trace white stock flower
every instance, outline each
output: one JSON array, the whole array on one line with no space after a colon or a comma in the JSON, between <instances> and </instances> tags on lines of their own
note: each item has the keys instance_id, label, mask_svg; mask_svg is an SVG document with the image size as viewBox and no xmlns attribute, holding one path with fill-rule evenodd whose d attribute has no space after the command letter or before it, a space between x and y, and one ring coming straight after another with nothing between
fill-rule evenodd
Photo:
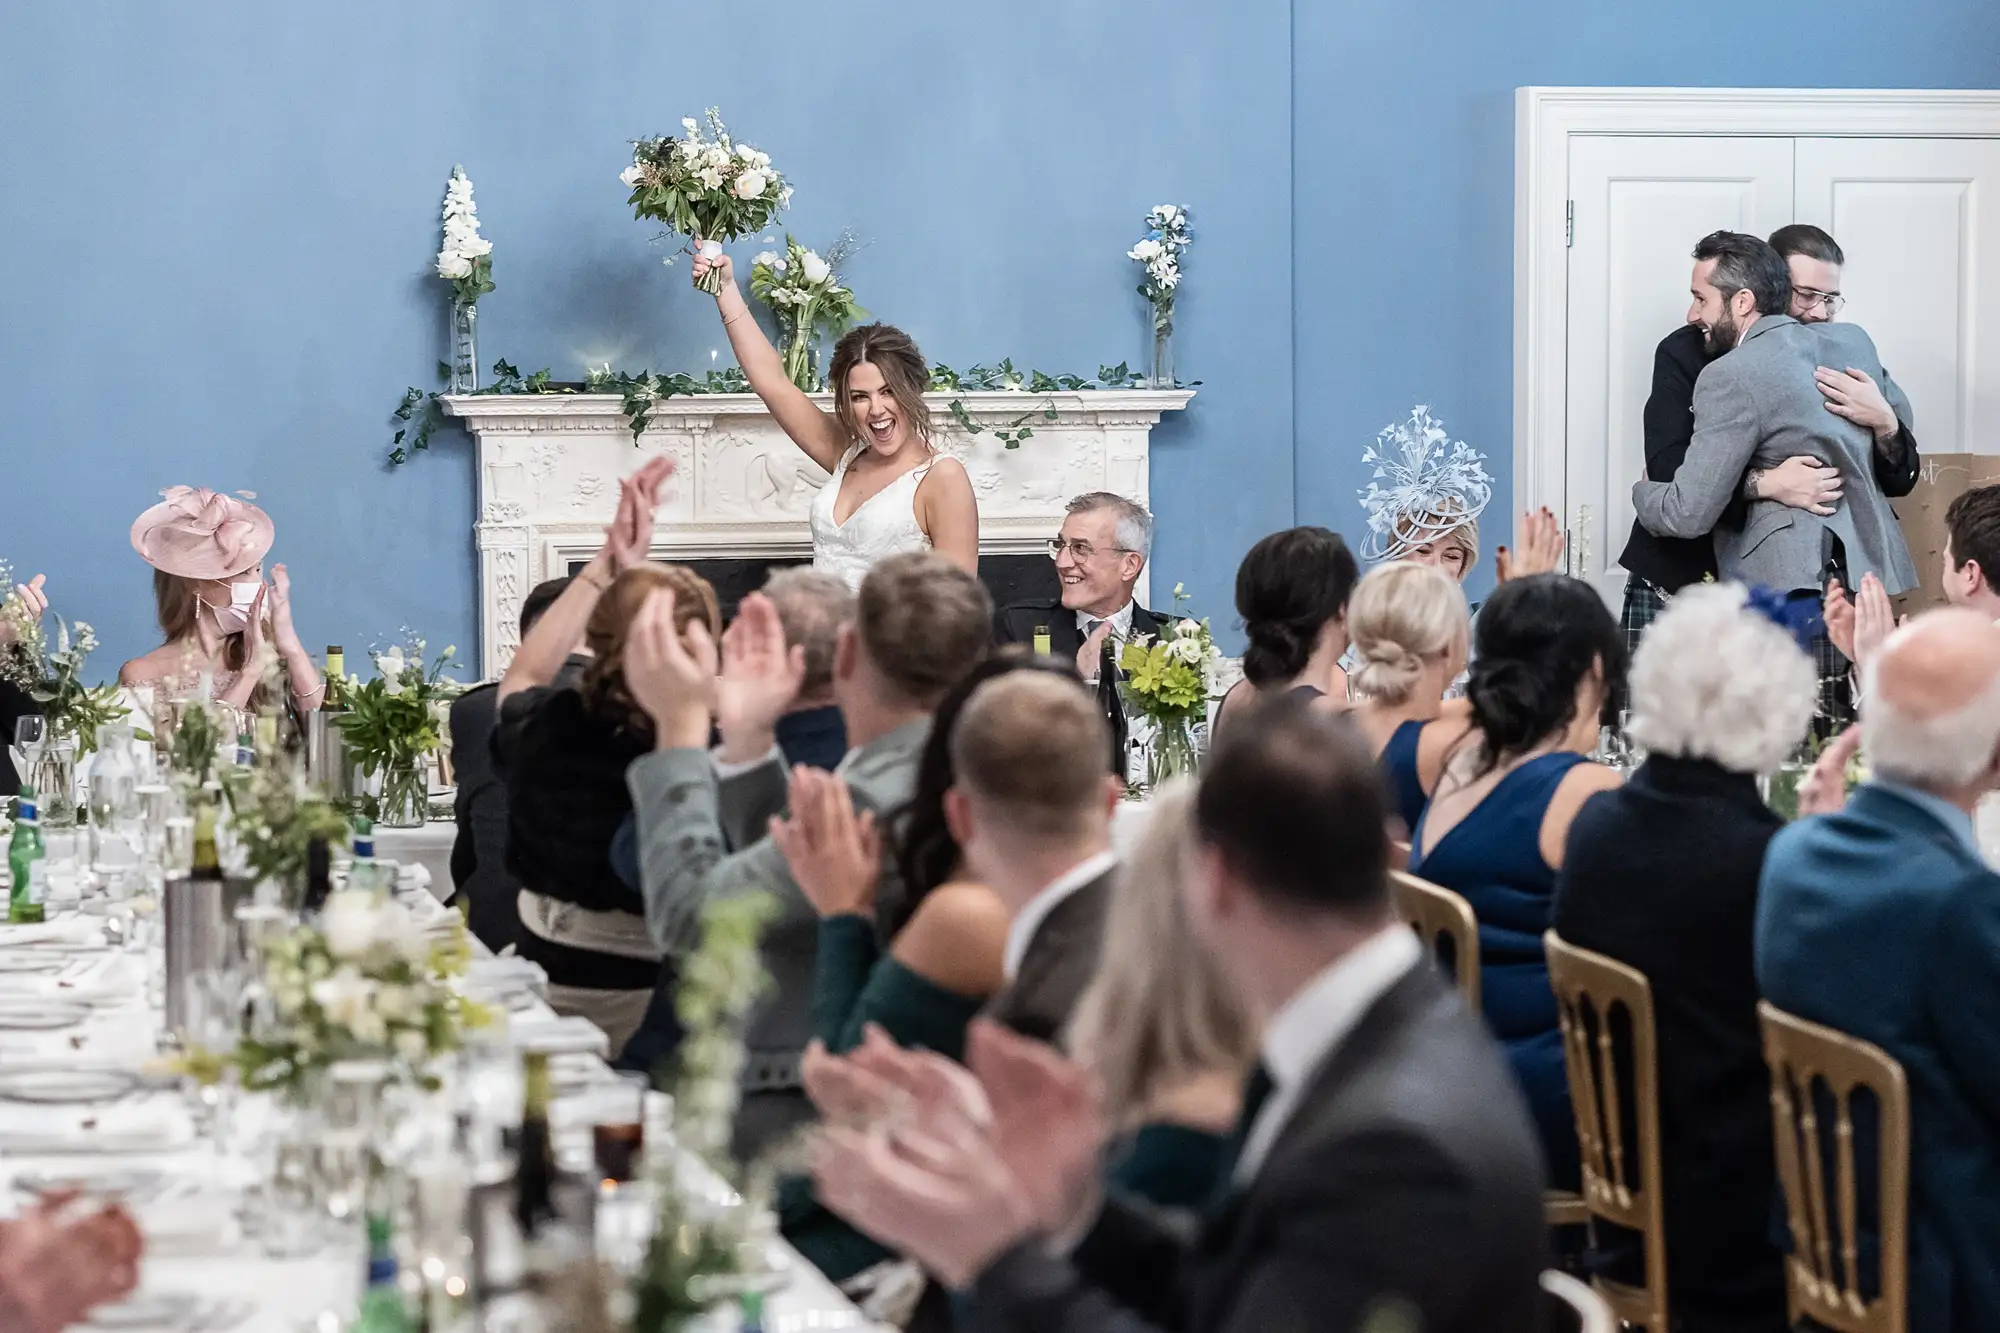
<instances>
[{"instance_id":1,"label":"white stock flower","mask_svg":"<svg viewBox=\"0 0 2000 1333\"><path fill-rule=\"evenodd\" d=\"M1128 257L1143 263L1149 263L1164 254L1164 248L1161 242L1148 238L1139 241L1129 253Z\"/></svg>"},{"instance_id":2,"label":"white stock flower","mask_svg":"<svg viewBox=\"0 0 2000 1333\"><path fill-rule=\"evenodd\" d=\"M379 910L373 896L367 893L344 890L329 896L321 913L320 928L329 953L337 959L348 960L358 958L365 954L376 939Z\"/></svg>"},{"instance_id":3,"label":"white stock flower","mask_svg":"<svg viewBox=\"0 0 2000 1333\"><path fill-rule=\"evenodd\" d=\"M697 121L692 117L683 117L681 123L685 131L690 135L698 133L698 128Z\"/></svg>"},{"instance_id":4,"label":"white stock flower","mask_svg":"<svg viewBox=\"0 0 2000 1333\"><path fill-rule=\"evenodd\" d=\"M751 169L743 172L736 181L734 191L738 197L746 200L759 198L764 192L770 180L761 170Z\"/></svg>"},{"instance_id":5,"label":"white stock flower","mask_svg":"<svg viewBox=\"0 0 2000 1333\"><path fill-rule=\"evenodd\" d=\"M619 178L626 187L630 188L636 185L642 174L642 168L635 162L619 173Z\"/></svg>"},{"instance_id":6,"label":"white stock flower","mask_svg":"<svg viewBox=\"0 0 2000 1333\"><path fill-rule=\"evenodd\" d=\"M815 252L807 251L802 261L803 276L810 283L817 284L825 281L831 274L830 265Z\"/></svg>"},{"instance_id":7,"label":"white stock flower","mask_svg":"<svg viewBox=\"0 0 2000 1333\"><path fill-rule=\"evenodd\" d=\"M437 259L437 271L440 277L449 280L458 280L471 276L474 266L471 260L454 251L445 251L440 253Z\"/></svg>"},{"instance_id":8,"label":"white stock flower","mask_svg":"<svg viewBox=\"0 0 2000 1333\"><path fill-rule=\"evenodd\" d=\"M723 179L721 171L713 167L706 167L696 173L697 180L706 188L712 190L721 188Z\"/></svg>"}]
</instances>

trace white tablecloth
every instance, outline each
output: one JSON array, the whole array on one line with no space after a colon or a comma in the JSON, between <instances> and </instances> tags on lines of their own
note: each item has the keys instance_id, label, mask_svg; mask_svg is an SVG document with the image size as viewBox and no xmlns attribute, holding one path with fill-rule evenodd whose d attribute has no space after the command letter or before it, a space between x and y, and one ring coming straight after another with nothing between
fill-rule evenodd
<instances>
[{"instance_id":1,"label":"white tablecloth","mask_svg":"<svg viewBox=\"0 0 2000 1333\"><path fill-rule=\"evenodd\" d=\"M372 832L377 858L405 864L421 864L429 871L431 892L441 901L448 899L454 890L450 867L450 858L457 831L455 822L435 820L417 828L394 828L378 826Z\"/></svg>"},{"instance_id":2,"label":"white tablecloth","mask_svg":"<svg viewBox=\"0 0 2000 1333\"><path fill-rule=\"evenodd\" d=\"M236 1297L255 1302L255 1311L235 1327L242 1333L294 1333L329 1310L345 1306L358 1295L363 1258L358 1249L329 1251L306 1259L278 1261L263 1256L256 1239L218 1240L207 1248L192 1245L172 1255L148 1256L142 1265L141 1292L191 1292L207 1298ZM145 1001L143 991L128 1001L99 1009L81 1026L53 1032L0 1031L0 1069L39 1059L73 1065L97 1063L136 1067L153 1056L162 1015ZM238 1186L251 1179L254 1169L247 1160L220 1157L208 1141L197 1141L177 1150L127 1154L79 1154L9 1153L0 1147L0 1212L12 1213L22 1202L12 1189L16 1176L25 1171L92 1171L157 1168L204 1184ZM766 1328L792 1330L872 1327L818 1271L787 1246L782 1248L791 1281L766 1301ZM183 1116L179 1092L163 1091L118 1104L104 1116ZM65 1111L0 1102L0 1130L35 1125ZM519 1018L552 1017L539 1006Z\"/></svg>"}]
</instances>

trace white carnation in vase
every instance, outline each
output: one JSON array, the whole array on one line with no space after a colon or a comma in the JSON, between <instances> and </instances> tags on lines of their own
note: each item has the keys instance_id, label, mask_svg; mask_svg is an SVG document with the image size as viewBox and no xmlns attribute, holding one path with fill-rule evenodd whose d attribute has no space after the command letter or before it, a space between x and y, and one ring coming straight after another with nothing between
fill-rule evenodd
<instances>
[{"instance_id":1,"label":"white carnation in vase","mask_svg":"<svg viewBox=\"0 0 2000 1333\"><path fill-rule=\"evenodd\" d=\"M828 280L832 271L830 265L815 252L807 251L802 260L803 275L809 283L818 284Z\"/></svg>"},{"instance_id":2,"label":"white carnation in vase","mask_svg":"<svg viewBox=\"0 0 2000 1333\"><path fill-rule=\"evenodd\" d=\"M751 169L743 172L738 178L734 187L734 193L740 198L748 200L761 197L768 185L768 178L762 171Z\"/></svg>"}]
</instances>

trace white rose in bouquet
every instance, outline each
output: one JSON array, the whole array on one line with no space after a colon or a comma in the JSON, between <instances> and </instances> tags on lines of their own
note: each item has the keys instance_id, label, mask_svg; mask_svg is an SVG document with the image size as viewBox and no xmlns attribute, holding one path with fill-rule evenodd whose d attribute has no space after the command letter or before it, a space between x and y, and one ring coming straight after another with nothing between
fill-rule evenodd
<instances>
[{"instance_id":1,"label":"white rose in bouquet","mask_svg":"<svg viewBox=\"0 0 2000 1333\"><path fill-rule=\"evenodd\" d=\"M738 197L747 200L761 197L768 185L768 178L764 173L754 168L744 171L738 178L733 189Z\"/></svg>"},{"instance_id":2,"label":"white rose in bouquet","mask_svg":"<svg viewBox=\"0 0 2000 1333\"><path fill-rule=\"evenodd\" d=\"M753 258L753 266L760 265L772 269L776 272L782 273L785 268L785 262L775 251L762 251Z\"/></svg>"},{"instance_id":3,"label":"white rose in bouquet","mask_svg":"<svg viewBox=\"0 0 2000 1333\"><path fill-rule=\"evenodd\" d=\"M818 284L828 280L832 271L831 266L815 252L807 251L802 261L803 275L809 283Z\"/></svg>"},{"instance_id":4,"label":"white rose in bouquet","mask_svg":"<svg viewBox=\"0 0 2000 1333\"><path fill-rule=\"evenodd\" d=\"M372 894L355 891L342 891L329 896L321 914L320 927L329 952L337 959L352 960L362 957L373 945L377 936L379 908ZM318 1000L318 985L314 986L314 997Z\"/></svg>"}]
</instances>

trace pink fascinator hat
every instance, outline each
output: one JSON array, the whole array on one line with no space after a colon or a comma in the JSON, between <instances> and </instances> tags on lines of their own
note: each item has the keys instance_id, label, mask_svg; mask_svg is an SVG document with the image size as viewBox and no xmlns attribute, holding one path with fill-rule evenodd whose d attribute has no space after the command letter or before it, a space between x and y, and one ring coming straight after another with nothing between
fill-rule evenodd
<instances>
[{"instance_id":1,"label":"pink fascinator hat","mask_svg":"<svg viewBox=\"0 0 2000 1333\"><path fill-rule=\"evenodd\" d=\"M173 486L161 492L164 499L141 514L131 529L132 546L148 564L166 573L196 580L222 579L259 565L274 542L274 523L262 509L247 502L255 493L239 492L243 499L200 488Z\"/></svg>"}]
</instances>

